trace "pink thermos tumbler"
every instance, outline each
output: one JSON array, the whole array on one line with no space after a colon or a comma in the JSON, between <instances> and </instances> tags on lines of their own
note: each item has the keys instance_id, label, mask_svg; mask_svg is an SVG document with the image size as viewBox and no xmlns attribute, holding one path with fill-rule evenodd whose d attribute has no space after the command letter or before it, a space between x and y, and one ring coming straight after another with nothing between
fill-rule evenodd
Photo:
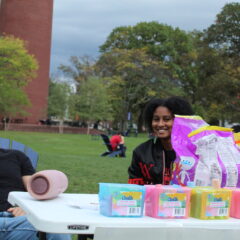
<instances>
[{"instance_id":1,"label":"pink thermos tumbler","mask_svg":"<svg viewBox=\"0 0 240 240\"><path fill-rule=\"evenodd\" d=\"M56 170L44 170L36 173L31 177L29 183L28 181L27 189L31 196L39 200L51 199L56 197L61 193L62 193L67 189L68 185L68 181L67 177L63 172Z\"/></svg>"}]
</instances>

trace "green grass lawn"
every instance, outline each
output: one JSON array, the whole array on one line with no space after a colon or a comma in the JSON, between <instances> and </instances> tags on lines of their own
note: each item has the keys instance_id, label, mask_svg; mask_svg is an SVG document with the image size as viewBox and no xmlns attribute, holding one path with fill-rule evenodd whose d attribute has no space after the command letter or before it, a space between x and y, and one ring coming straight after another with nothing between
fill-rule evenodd
<instances>
[{"instance_id":1,"label":"green grass lawn","mask_svg":"<svg viewBox=\"0 0 240 240\"><path fill-rule=\"evenodd\" d=\"M93 140L90 135L70 134L36 133L28 132L0 131L0 137L7 138L21 142L34 149L39 153L39 160L37 170L38 171L46 169L56 169L62 171L68 176L69 181L69 185L66 192L71 193L98 193L98 182L104 182L127 183L128 178L127 169L131 161L132 150L139 144L143 142L147 139L147 135L145 134L138 137L125 137L125 141L127 148L127 158L121 158L117 157L113 158L107 157L100 157L100 154L107 150L101 139ZM77 235L72 235L72 240L77 240Z\"/></svg>"},{"instance_id":2,"label":"green grass lawn","mask_svg":"<svg viewBox=\"0 0 240 240\"><path fill-rule=\"evenodd\" d=\"M70 134L36 133L28 132L0 131L0 137L7 138L21 142L31 147L39 153L39 160L37 170L38 171L46 169L56 169L65 173L68 177L69 181L69 185L66 192L71 193L98 193L98 183L103 182L126 183L128 179L127 169L131 161L132 150L139 144L145 141L147 138L147 134L137 137L125 137L125 141L127 148L127 157L123 158L115 157L116 158L104 157L100 157L100 154L107 150L101 139L93 140L90 135Z\"/></svg>"}]
</instances>

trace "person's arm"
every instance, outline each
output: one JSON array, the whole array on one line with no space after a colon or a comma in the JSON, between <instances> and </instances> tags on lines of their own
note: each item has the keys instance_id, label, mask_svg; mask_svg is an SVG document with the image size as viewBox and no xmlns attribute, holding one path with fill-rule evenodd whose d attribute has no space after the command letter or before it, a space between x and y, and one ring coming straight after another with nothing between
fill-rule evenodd
<instances>
[{"instance_id":1,"label":"person's arm","mask_svg":"<svg viewBox=\"0 0 240 240\"><path fill-rule=\"evenodd\" d=\"M18 156L21 163L21 171L22 181L25 189L27 192L27 185L31 177L35 172L35 170L34 170L30 160L24 153L20 152L18 152Z\"/></svg>"},{"instance_id":2,"label":"person's arm","mask_svg":"<svg viewBox=\"0 0 240 240\"><path fill-rule=\"evenodd\" d=\"M7 211L11 213L12 213L13 216L16 217L25 215L25 212L19 207L12 207L7 210ZM29 176L23 176L22 179L25 189L27 190L27 184L29 181L31 177L32 176L27 175Z\"/></svg>"},{"instance_id":3,"label":"person's arm","mask_svg":"<svg viewBox=\"0 0 240 240\"><path fill-rule=\"evenodd\" d=\"M136 152L134 150L133 152L132 161L130 167L128 169L129 178L128 181L129 184L135 184L144 185L144 180L141 169L139 164L140 160Z\"/></svg>"},{"instance_id":4,"label":"person's arm","mask_svg":"<svg viewBox=\"0 0 240 240\"><path fill-rule=\"evenodd\" d=\"M124 145L125 141L124 143L124 136L121 136L121 140L120 144Z\"/></svg>"},{"instance_id":5,"label":"person's arm","mask_svg":"<svg viewBox=\"0 0 240 240\"><path fill-rule=\"evenodd\" d=\"M7 212L13 213L11 214L15 217L22 216L26 214L20 207L12 207L8 209L7 208Z\"/></svg>"},{"instance_id":6,"label":"person's arm","mask_svg":"<svg viewBox=\"0 0 240 240\"><path fill-rule=\"evenodd\" d=\"M32 175L28 175L26 176L22 176L22 180L25 188L27 191L27 185L30 180L31 176Z\"/></svg>"}]
</instances>

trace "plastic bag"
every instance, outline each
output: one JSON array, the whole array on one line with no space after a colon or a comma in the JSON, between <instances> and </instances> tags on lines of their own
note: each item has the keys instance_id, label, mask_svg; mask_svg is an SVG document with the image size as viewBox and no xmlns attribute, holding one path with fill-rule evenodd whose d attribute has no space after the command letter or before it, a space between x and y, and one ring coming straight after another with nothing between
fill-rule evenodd
<instances>
[{"instance_id":1,"label":"plastic bag","mask_svg":"<svg viewBox=\"0 0 240 240\"><path fill-rule=\"evenodd\" d=\"M174 162L173 166L172 183L181 185L186 186L188 181L193 181L198 158L196 154L195 155L196 147L191 141L188 137L188 134L195 130L204 126L209 126L201 117L197 116L182 116L176 115L174 121L171 137L172 145L176 153L176 159Z\"/></svg>"},{"instance_id":2,"label":"plastic bag","mask_svg":"<svg viewBox=\"0 0 240 240\"><path fill-rule=\"evenodd\" d=\"M219 179L222 187L226 186L231 187L240 186L240 179L238 178L240 170L240 153L236 146L233 137L232 129L213 126L209 126L202 120L203 122L195 120L195 124L191 122L194 121L185 117L178 116L174 121L172 136L172 144L177 156L174 165L173 170L172 183L183 185L187 185L187 182L193 181L196 186L210 186L212 179Z\"/></svg>"},{"instance_id":3,"label":"plastic bag","mask_svg":"<svg viewBox=\"0 0 240 240\"><path fill-rule=\"evenodd\" d=\"M210 186L212 179L219 179L222 187L231 187L240 186L240 181L239 177L240 169L240 153L236 146L233 136L232 129L214 126L209 126L191 133L189 136L192 142L196 147L196 153L199 159L195 171L194 181L196 185L205 186Z\"/></svg>"}]
</instances>

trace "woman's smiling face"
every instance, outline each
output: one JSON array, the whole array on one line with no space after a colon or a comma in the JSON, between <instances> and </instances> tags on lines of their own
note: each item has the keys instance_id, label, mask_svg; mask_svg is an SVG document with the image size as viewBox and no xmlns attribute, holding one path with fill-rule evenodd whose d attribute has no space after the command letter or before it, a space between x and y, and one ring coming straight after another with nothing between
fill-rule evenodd
<instances>
[{"instance_id":1,"label":"woman's smiling face","mask_svg":"<svg viewBox=\"0 0 240 240\"><path fill-rule=\"evenodd\" d=\"M164 139L168 139L171 138L172 127L173 125L174 117L167 107L160 106L156 108L156 109L154 112L152 122L152 128L153 132L156 137Z\"/></svg>"}]
</instances>

